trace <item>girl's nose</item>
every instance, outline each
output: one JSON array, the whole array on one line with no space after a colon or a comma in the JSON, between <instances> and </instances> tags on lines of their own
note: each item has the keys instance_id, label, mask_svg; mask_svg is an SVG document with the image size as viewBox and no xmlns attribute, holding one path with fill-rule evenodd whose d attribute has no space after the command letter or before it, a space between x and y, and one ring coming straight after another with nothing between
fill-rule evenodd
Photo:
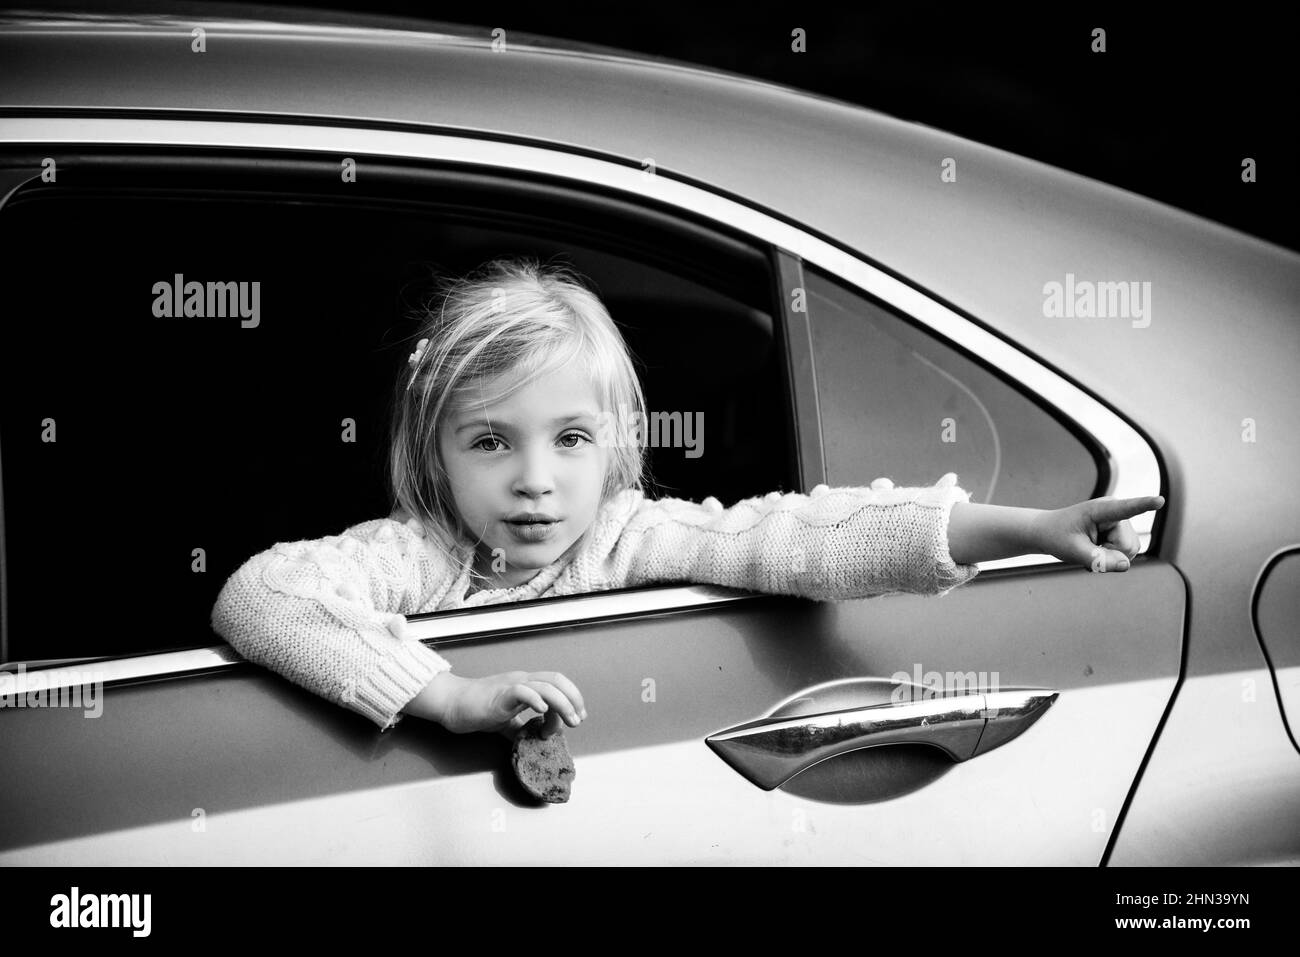
<instances>
[{"instance_id":1,"label":"girl's nose","mask_svg":"<svg viewBox=\"0 0 1300 957\"><path fill-rule=\"evenodd\" d=\"M532 497L552 492L553 482L546 451L535 451L526 454L522 460L522 469L515 482L514 487L516 493Z\"/></svg>"}]
</instances>

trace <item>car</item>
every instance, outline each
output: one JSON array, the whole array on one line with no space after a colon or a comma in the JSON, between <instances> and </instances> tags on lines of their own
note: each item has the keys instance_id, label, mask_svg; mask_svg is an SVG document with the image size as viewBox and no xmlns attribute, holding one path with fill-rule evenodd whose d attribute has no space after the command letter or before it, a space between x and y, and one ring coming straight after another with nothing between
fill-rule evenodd
<instances>
[{"instance_id":1,"label":"car","mask_svg":"<svg viewBox=\"0 0 1300 957\"><path fill-rule=\"evenodd\" d=\"M1095 866L1300 863L1300 633L1300 504L1287 483L1300 467L1291 417L1300 405L1300 255L1150 199L917 123L756 79L567 41L439 23L417 28L354 15L297 23L274 11L238 21L217 10L205 17L7 13L0 28L0 230L10 235L0 443L3 487L0 864L1041 864ZM1165 508L1133 519L1143 550L1125 574L1096 574L1040 554L982 563L979 578L941 598L902 593L831 603L696 584L660 585L417 616L409 628L467 676L545 667L580 686L591 718L565 733L578 770L567 805L536 805L511 776L508 741L409 718L387 731L243 659L208 627L220 584L247 558L277 542L321 537L387 513L383 467L385 392L409 351L410 315L429 279L507 252L565 259L592 280L640 361L650 409L703 417L703 455L669 441L650 450L657 492L697 500L879 482L925 486L951 470L976 502L1054 509L1093 497L1165 495ZM171 308L194 281L209 293L202 309Z\"/></svg>"}]
</instances>

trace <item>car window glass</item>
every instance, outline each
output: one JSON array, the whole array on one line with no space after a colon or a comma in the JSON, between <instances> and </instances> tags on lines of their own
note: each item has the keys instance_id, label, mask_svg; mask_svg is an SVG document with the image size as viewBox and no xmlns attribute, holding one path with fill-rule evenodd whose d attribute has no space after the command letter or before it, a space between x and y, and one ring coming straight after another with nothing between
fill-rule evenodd
<instances>
[{"instance_id":1,"label":"car window glass","mask_svg":"<svg viewBox=\"0 0 1300 957\"><path fill-rule=\"evenodd\" d=\"M1033 507L1057 507L1091 497L1098 484L1098 467L1088 447L1064 424L990 370L904 318L899 313L815 267L805 263L804 274L828 482L834 485L865 485L882 476L899 485L928 485L952 470L975 502Z\"/></svg>"}]
</instances>

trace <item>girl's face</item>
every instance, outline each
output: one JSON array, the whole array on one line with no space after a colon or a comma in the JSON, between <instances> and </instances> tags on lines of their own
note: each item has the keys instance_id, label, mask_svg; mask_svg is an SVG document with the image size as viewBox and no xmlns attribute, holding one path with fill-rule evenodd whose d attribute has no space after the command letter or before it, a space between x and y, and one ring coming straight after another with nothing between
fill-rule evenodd
<instances>
[{"instance_id":1,"label":"girl's face","mask_svg":"<svg viewBox=\"0 0 1300 957\"><path fill-rule=\"evenodd\" d=\"M591 381L577 371L564 367L527 385L505 400L490 406L470 406L448 416L439 434L439 451L447 472L455 504L466 526L476 535L476 568L489 579L487 587L512 587L525 582L570 551L593 522L599 510L608 449L596 444L600 409ZM527 517L551 520L532 525L520 520ZM497 385L487 382L485 392Z\"/></svg>"}]
</instances>

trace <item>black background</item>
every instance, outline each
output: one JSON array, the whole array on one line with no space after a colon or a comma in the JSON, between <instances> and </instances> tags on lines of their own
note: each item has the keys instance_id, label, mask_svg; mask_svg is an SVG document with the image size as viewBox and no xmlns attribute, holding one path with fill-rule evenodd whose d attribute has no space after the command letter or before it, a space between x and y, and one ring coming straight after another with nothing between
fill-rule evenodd
<instances>
[{"instance_id":1,"label":"black background","mask_svg":"<svg viewBox=\"0 0 1300 957\"><path fill-rule=\"evenodd\" d=\"M927 4L883 6L762 2L743 4L544 4L376 0L363 4L368 12L478 26L567 38L736 72L828 95L1020 154L1131 190L1296 250L1300 248L1294 163L1295 92L1294 33L1283 25L1280 9L1216 7L1194 17L1182 12L1087 5L1025 10ZM312 19L312 11L339 15L360 6L356 0L309 0L303 3L265 5L284 19ZM1241 183L1241 160L1249 155L1258 162L1258 182ZM807 53L791 53L791 30L806 30ZM1091 53L1091 31L1106 29L1107 52ZM232 14L254 9L244 4L217 3Z\"/></svg>"}]
</instances>

